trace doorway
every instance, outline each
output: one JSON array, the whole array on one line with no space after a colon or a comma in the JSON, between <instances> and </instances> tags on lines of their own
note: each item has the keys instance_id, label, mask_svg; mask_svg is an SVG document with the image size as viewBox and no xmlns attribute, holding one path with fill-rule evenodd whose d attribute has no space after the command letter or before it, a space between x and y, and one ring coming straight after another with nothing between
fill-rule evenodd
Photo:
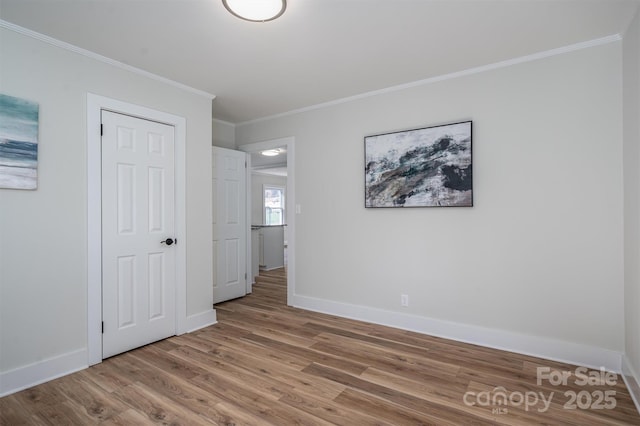
<instances>
[{"instance_id":1,"label":"doorway","mask_svg":"<svg viewBox=\"0 0 640 426\"><path fill-rule=\"evenodd\" d=\"M287 289L287 304L292 305L295 293L295 223L296 215L300 213L300 208L295 201L295 139L292 137L277 139L239 146L238 149L250 154L254 154L269 150L281 149L285 151L285 159L281 165L286 173L286 190L285 205L286 217L284 231L286 243L286 267ZM249 235L247 240L252 252L255 252L255 243ZM257 224L252 223L252 214L247 214L248 227ZM258 197L252 196L253 189L248 191L248 199L255 199ZM252 271L251 260L253 253L249 256L248 266L248 270ZM251 205L251 210L256 210L256 206ZM262 209L262 202L258 208ZM251 184L247 186L251 189ZM252 169L255 166L251 164Z\"/></svg>"},{"instance_id":2,"label":"doorway","mask_svg":"<svg viewBox=\"0 0 640 426\"><path fill-rule=\"evenodd\" d=\"M168 125L174 127L175 201L174 238L180 242L174 246L175 256L175 290L172 295L175 309L173 319L175 334L180 334L188 331L188 319L186 315L186 186L186 120L181 117L140 106L93 94L87 94L87 267L88 271L87 284L87 344L88 364L93 365L101 362L103 358L102 323L102 250L103 246L102 231L102 174L101 165L102 161L100 125L102 111L109 111Z\"/></svg>"},{"instance_id":3,"label":"doorway","mask_svg":"<svg viewBox=\"0 0 640 426\"><path fill-rule=\"evenodd\" d=\"M285 252L287 245L287 219L290 213L286 206L287 194L286 149L282 147L275 150L268 150L267 152L280 152L276 157L266 157L260 152L251 154L251 208L252 274L254 278L264 272L285 267Z\"/></svg>"}]
</instances>

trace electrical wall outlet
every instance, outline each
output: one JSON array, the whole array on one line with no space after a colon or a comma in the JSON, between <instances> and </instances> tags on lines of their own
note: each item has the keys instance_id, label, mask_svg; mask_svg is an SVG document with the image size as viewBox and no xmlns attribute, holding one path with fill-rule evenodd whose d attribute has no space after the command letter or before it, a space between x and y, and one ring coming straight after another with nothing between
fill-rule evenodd
<instances>
[{"instance_id":1,"label":"electrical wall outlet","mask_svg":"<svg viewBox=\"0 0 640 426\"><path fill-rule=\"evenodd\" d=\"M409 307L409 296L405 294L401 294L401 306L407 307L408 305Z\"/></svg>"}]
</instances>

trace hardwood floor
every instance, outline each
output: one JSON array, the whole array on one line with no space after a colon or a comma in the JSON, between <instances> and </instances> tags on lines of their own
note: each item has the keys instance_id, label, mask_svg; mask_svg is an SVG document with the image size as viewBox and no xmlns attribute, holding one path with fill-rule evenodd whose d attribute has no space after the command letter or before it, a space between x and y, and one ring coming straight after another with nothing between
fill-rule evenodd
<instances>
[{"instance_id":1,"label":"hardwood floor","mask_svg":"<svg viewBox=\"0 0 640 426\"><path fill-rule=\"evenodd\" d=\"M0 399L0 425L132 425L136 424L191 425L292 425L495 425L640 425L640 419L621 377L593 378L589 385L580 386L584 376L576 375L576 366L465 344L419 334L286 307L286 288L283 269L263 274L251 295L216 306L219 323L193 333L175 337L108 359L96 366ZM553 373L572 373L565 384L554 385L553 380L545 379L537 383L537 367L548 367ZM501 391L507 397L505 405L492 404L492 398Z\"/></svg>"}]
</instances>

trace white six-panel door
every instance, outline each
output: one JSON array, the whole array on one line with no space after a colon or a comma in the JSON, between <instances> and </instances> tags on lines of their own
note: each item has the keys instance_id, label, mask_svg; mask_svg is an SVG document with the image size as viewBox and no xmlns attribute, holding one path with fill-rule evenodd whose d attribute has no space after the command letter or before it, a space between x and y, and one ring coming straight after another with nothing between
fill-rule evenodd
<instances>
[{"instance_id":1,"label":"white six-panel door","mask_svg":"<svg viewBox=\"0 0 640 426\"><path fill-rule=\"evenodd\" d=\"M246 211L246 153L217 147L212 147L213 178L213 207L213 261L214 273L213 294L214 304L246 295L246 239L247 234Z\"/></svg>"},{"instance_id":2,"label":"white six-panel door","mask_svg":"<svg viewBox=\"0 0 640 426\"><path fill-rule=\"evenodd\" d=\"M175 334L175 268L174 167L174 128L168 125L102 110L102 258L103 278L102 283L103 305L103 358L171 336Z\"/></svg>"}]
</instances>

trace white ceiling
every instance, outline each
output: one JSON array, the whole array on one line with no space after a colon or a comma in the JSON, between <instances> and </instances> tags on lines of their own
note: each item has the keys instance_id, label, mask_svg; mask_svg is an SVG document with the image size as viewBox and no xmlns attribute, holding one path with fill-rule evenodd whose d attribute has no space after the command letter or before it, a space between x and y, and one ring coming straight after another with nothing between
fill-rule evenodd
<instances>
[{"instance_id":1,"label":"white ceiling","mask_svg":"<svg viewBox=\"0 0 640 426\"><path fill-rule=\"evenodd\" d=\"M240 123L318 104L582 42L622 33L637 9L638 0L288 0L288 9L280 19L266 23L251 23L237 19L225 10L220 0L0 0L0 19L215 95L213 118Z\"/></svg>"}]
</instances>

